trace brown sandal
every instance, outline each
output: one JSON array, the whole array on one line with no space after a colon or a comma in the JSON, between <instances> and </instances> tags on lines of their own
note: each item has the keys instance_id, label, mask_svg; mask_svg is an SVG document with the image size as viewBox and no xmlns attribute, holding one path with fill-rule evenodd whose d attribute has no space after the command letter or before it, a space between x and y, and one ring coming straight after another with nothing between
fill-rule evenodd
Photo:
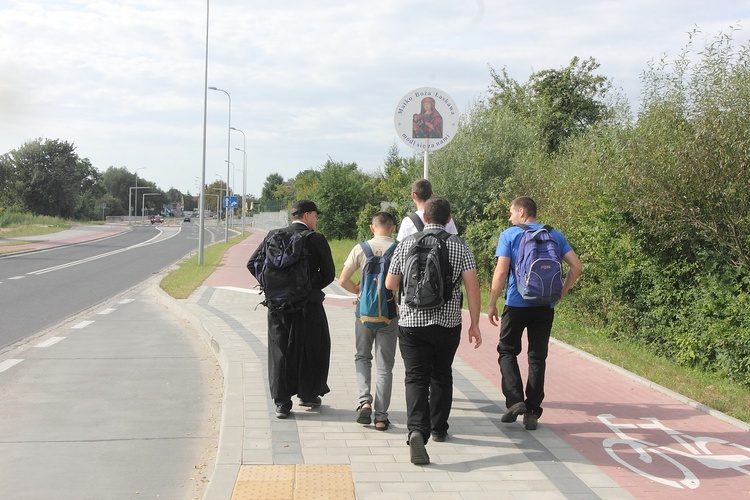
<instances>
[{"instance_id":1,"label":"brown sandal","mask_svg":"<svg viewBox=\"0 0 750 500\"><path fill-rule=\"evenodd\" d=\"M375 429L381 431L387 431L390 425L391 424L389 420L384 420L386 421L375 421Z\"/></svg>"},{"instance_id":2,"label":"brown sandal","mask_svg":"<svg viewBox=\"0 0 750 500\"><path fill-rule=\"evenodd\" d=\"M367 425L371 423L372 407L369 402L362 402L357 409L358 414L357 423L364 425Z\"/></svg>"}]
</instances>

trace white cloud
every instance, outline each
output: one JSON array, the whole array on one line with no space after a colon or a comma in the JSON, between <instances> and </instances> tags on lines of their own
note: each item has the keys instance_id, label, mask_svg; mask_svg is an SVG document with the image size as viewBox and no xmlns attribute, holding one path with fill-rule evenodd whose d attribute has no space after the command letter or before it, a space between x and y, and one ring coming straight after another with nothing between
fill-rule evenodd
<instances>
[{"instance_id":1,"label":"white cloud","mask_svg":"<svg viewBox=\"0 0 750 500\"><path fill-rule=\"evenodd\" d=\"M291 178L303 169L322 165L330 157L372 170L380 166L394 140L393 117L399 99L411 89L426 86L442 88L464 109L482 95L490 84L489 68L506 69L511 77L524 82L532 71L565 66L573 56L596 58L601 64L600 73L614 81L636 105L640 91L640 75L649 61L680 50L688 41L687 33L697 25L711 37L748 18L747 6L735 1L586 1L562 3L550 0L526 2L505 1L389 0L367 3L338 0L311 2L292 0L281 3L253 1L211 0L209 85L224 89L232 95L232 125L246 132L250 191L257 195L266 176L274 171ZM75 142L78 153L103 171L110 166L148 167L140 173L163 188L195 192L194 180L201 170L206 6L203 0L110 0L33 2L2 0L0 8L0 153L7 152L38 136ZM227 99L223 93L208 91L207 178L226 177ZM232 132L232 163L242 165L242 135ZM410 154L407 147L399 143L402 154ZM741 30L738 40L748 40Z\"/></svg>"}]
</instances>

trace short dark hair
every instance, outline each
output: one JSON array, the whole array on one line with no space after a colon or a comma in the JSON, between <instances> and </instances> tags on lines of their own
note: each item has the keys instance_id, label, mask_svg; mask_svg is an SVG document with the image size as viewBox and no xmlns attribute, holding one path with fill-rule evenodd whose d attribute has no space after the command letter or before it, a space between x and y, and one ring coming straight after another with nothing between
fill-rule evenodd
<instances>
[{"instance_id":1,"label":"short dark hair","mask_svg":"<svg viewBox=\"0 0 750 500\"><path fill-rule=\"evenodd\" d=\"M516 197L511 203L511 206L514 206L518 208L523 208L527 215L531 217L536 218L537 214L537 206L534 200L527 196Z\"/></svg>"},{"instance_id":2,"label":"short dark hair","mask_svg":"<svg viewBox=\"0 0 750 500\"><path fill-rule=\"evenodd\" d=\"M450 218L450 203L445 198L435 197L427 200L424 211L425 218L428 223L439 224L445 226L448 222Z\"/></svg>"},{"instance_id":3,"label":"short dark hair","mask_svg":"<svg viewBox=\"0 0 750 500\"><path fill-rule=\"evenodd\" d=\"M419 179L412 184L412 193L414 193L420 201L427 201L432 197L433 193L432 186L430 182L426 179Z\"/></svg>"},{"instance_id":4,"label":"short dark hair","mask_svg":"<svg viewBox=\"0 0 750 500\"><path fill-rule=\"evenodd\" d=\"M395 217L389 212L385 211L380 211L373 215L372 224L381 227L392 227L396 225Z\"/></svg>"}]
</instances>

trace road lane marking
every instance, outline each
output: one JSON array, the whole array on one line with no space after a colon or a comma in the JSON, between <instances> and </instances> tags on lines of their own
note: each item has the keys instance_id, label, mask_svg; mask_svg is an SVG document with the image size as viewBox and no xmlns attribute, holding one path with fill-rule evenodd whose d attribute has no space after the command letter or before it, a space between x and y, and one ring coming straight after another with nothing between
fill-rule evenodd
<instances>
[{"instance_id":1,"label":"road lane marking","mask_svg":"<svg viewBox=\"0 0 750 500\"><path fill-rule=\"evenodd\" d=\"M0 373L5 371L18 364L24 360L22 359L9 359L2 362L0 362Z\"/></svg>"},{"instance_id":2,"label":"road lane marking","mask_svg":"<svg viewBox=\"0 0 750 500\"><path fill-rule=\"evenodd\" d=\"M27 276L13 276L15 277L10 277L7 279L12 280L18 280L23 279Z\"/></svg>"},{"instance_id":3,"label":"road lane marking","mask_svg":"<svg viewBox=\"0 0 750 500\"><path fill-rule=\"evenodd\" d=\"M97 313L100 315L107 315L117 310L114 308L107 308Z\"/></svg>"},{"instance_id":4,"label":"road lane marking","mask_svg":"<svg viewBox=\"0 0 750 500\"><path fill-rule=\"evenodd\" d=\"M68 268L110 256L125 252L134 249L165 241L179 234L179 231L173 233L163 238L162 235L163 231L160 230L159 234L144 242L108 252L71 262L27 273L27 275L39 275Z\"/></svg>"},{"instance_id":5,"label":"road lane marking","mask_svg":"<svg viewBox=\"0 0 750 500\"><path fill-rule=\"evenodd\" d=\"M83 321L71 327L71 329L82 329L93 323L94 323L94 321L86 320L87 321Z\"/></svg>"},{"instance_id":6,"label":"road lane marking","mask_svg":"<svg viewBox=\"0 0 750 500\"><path fill-rule=\"evenodd\" d=\"M134 301L136 299L124 299L120 301L119 300L118 304L127 304Z\"/></svg>"},{"instance_id":7,"label":"road lane marking","mask_svg":"<svg viewBox=\"0 0 750 500\"><path fill-rule=\"evenodd\" d=\"M44 348L49 347L65 339L65 337L51 337L51 338L47 340L36 345L36 347L40 348Z\"/></svg>"}]
</instances>

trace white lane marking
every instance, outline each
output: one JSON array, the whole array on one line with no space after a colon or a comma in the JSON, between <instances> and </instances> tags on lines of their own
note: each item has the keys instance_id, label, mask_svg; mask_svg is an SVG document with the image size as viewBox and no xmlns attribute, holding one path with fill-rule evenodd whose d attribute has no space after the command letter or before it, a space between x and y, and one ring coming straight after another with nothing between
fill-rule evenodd
<instances>
[{"instance_id":1,"label":"white lane marking","mask_svg":"<svg viewBox=\"0 0 750 500\"><path fill-rule=\"evenodd\" d=\"M0 362L0 373L5 371L18 364L24 360L22 359L9 359L2 362Z\"/></svg>"},{"instance_id":2,"label":"white lane marking","mask_svg":"<svg viewBox=\"0 0 750 500\"><path fill-rule=\"evenodd\" d=\"M49 347L65 339L65 337L51 337L51 338L47 340L36 345L36 347L40 348L44 348Z\"/></svg>"},{"instance_id":3,"label":"white lane marking","mask_svg":"<svg viewBox=\"0 0 750 500\"><path fill-rule=\"evenodd\" d=\"M159 239L158 242L165 241L179 234L179 231L175 232L164 238L161 238L163 231L160 230L159 234L144 242L131 246L82 259L56 266L27 273L27 275L38 275L59 270L64 269L96 260L113 255L134 249L150 245L157 242L155 240Z\"/></svg>"},{"instance_id":4,"label":"white lane marking","mask_svg":"<svg viewBox=\"0 0 750 500\"><path fill-rule=\"evenodd\" d=\"M127 304L134 301L136 299L124 299L120 301L119 300L118 304Z\"/></svg>"},{"instance_id":5,"label":"white lane marking","mask_svg":"<svg viewBox=\"0 0 750 500\"><path fill-rule=\"evenodd\" d=\"M93 321L86 320L88 321L83 321L71 327L71 329L82 329L95 322Z\"/></svg>"},{"instance_id":6,"label":"white lane marking","mask_svg":"<svg viewBox=\"0 0 750 500\"><path fill-rule=\"evenodd\" d=\"M13 276L15 277L10 277L7 279L12 280L18 280L23 279L27 276Z\"/></svg>"},{"instance_id":7,"label":"white lane marking","mask_svg":"<svg viewBox=\"0 0 750 500\"><path fill-rule=\"evenodd\" d=\"M107 308L97 313L100 315L107 315L117 310L114 308Z\"/></svg>"}]
</instances>

